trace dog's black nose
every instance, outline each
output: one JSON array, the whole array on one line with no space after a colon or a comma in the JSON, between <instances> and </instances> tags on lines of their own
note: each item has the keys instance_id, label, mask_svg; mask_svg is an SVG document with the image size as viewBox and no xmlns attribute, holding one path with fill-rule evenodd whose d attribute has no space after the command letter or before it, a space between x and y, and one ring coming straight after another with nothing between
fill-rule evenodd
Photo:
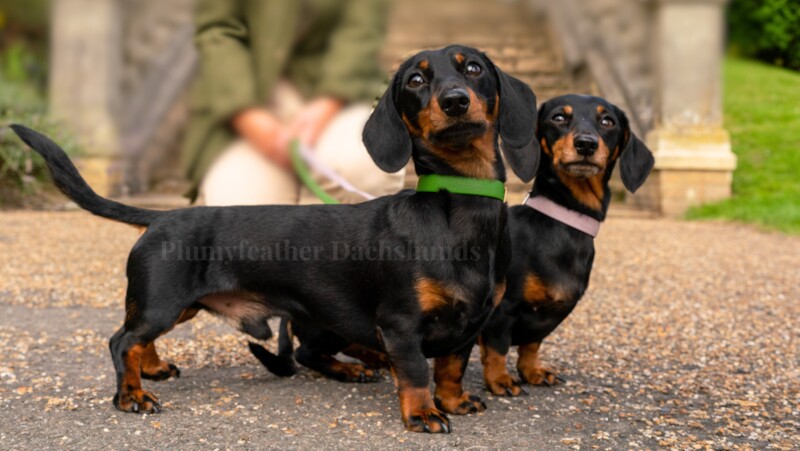
<instances>
[{"instance_id":1,"label":"dog's black nose","mask_svg":"<svg viewBox=\"0 0 800 451\"><path fill-rule=\"evenodd\" d=\"M463 115L468 111L470 104L470 98L468 93L465 89L459 88L455 88L446 91L438 97L438 101L442 109L448 116L455 117Z\"/></svg>"},{"instance_id":2,"label":"dog's black nose","mask_svg":"<svg viewBox=\"0 0 800 451\"><path fill-rule=\"evenodd\" d=\"M574 146L579 155L586 156L591 156L597 151L599 144L598 138L594 136L590 135L579 135L574 138Z\"/></svg>"}]
</instances>

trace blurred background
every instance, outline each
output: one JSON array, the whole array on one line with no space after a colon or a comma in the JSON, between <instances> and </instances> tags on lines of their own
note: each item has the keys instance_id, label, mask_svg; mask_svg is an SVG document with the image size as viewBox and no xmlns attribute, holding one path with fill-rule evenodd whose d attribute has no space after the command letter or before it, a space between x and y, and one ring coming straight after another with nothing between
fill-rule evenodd
<instances>
[{"instance_id":1,"label":"blurred background","mask_svg":"<svg viewBox=\"0 0 800 451\"><path fill-rule=\"evenodd\" d=\"M574 92L605 96L628 112L636 133L645 140L656 156L656 171L637 195L626 195L618 182L614 214L731 219L796 233L800 230L800 79L800 3L795 0L694 0L565 0L553 3L543 0L404 0L393 3L380 62L387 74L405 57L418 50L458 43L480 47L503 69L531 84L540 102L557 95ZM193 0L0 0L0 125L18 122L41 130L57 139L78 160L80 169L97 191L144 205L167 207L187 204L181 196L188 186L179 159L188 118L189 90L199 62L193 43ZM64 201L50 189L41 163L4 128L0 129L0 209L50 207ZM520 200L527 187L512 180L512 203ZM407 185L413 186L415 174L409 170Z\"/></svg>"}]
</instances>

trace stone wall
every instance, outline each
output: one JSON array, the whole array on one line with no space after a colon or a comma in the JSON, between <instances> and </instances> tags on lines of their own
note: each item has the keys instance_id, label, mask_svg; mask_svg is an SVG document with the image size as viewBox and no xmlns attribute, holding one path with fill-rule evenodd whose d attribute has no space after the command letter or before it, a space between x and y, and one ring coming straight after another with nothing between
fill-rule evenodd
<instances>
[{"instance_id":1,"label":"stone wall","mask_svg":"<svg viewBox=\"0 0 800 451\"><path fill-rule=\"evenodd\" d=\"M626 195L627 204L671 216L680 216L691 206L726 198L731 195L732 173L737 161L731 150L729 137L723 128L721 101L721 64L724 30L722 18L726 0L562 0L558 2L531 0L532 4L546 12L563 47L567 69L574 74L585 73L596 85L599 93L627 111L635 133L644 138L656 157L656 170L637 195Z\"/></svg>"},{"instance_id":2,"label":"stone wall","mask_svg":"<svg viewBox=\"0 0 800 451\"><path fill-rule=\"evenodd\" d=\"M540 101L568 92L601 94L628 111L635 134L646 138L657 159L657 171L637 196L626 196L627 204L671 215L680 215L688 206L728 196L735 160L722 125L719 92L723 0L558 0L397 0L393 9L383 61L388 70L413 51L456 43L481 47L502 68L532 85ZM178 146L186 119L186 90L197 58L192 46L191 0L60 0L54 3L51 109L77 132L90 150L87 166L94 169L101 193L133 193L155 189L177 193L183 190L177 163ZM511 178L511 202L520 199L527 186ZM414 171L409 171L408 186L415 183Z\"/></svg>"},{"instance_id":3,"label":"stone wall","mask_svg":"<svg viewBox=\"0 0 800 451\"><path fill-rule=\"evenodd\" d=\"M154 189L163 192L179 193L186 190L179 164L179 148L188 115L188 85L194 70L197 58L192 42L194 29L192 19L194 0L123 0L124 33L123 48L123 66L120 90L122 98L127 99L127 107L120 110L117 115L121 130L122 145L127 159L125 189L135 193Z\"/></svg>"},{"instance_id":4,"label":"stone wall","mask_svg":"<svg viewBox=\"0 0 800 451\"><path fill-rule=\"evenodd\" d=\"M179 173L176 162L177 146L185 121L186 102L182 100L193 71L196 58L192 43L192 11L194 0L61 0L53 2L51 42L50 110L73 130L89 153L82 161L90 184L102 193L116 195L147 190L161 168L171 168L160 175L166 179L178 179Z\"/></svg>"},{"instance_id":5,"label":"stone wall","mask_svg":"<svg viewBox=\"0 0 800 451\"><path fill-rule=\"evenodd\" d=\"M652 3L645 1L617 0L563 0L556 2L533 0L532 4L547 15L564 53L565 70L574 75L589 78L596 91L626 110L632 120L635 132L642 133L650 129L653 123L654 85L651 60L653 12Z\"/></svg>"}]
</instances>

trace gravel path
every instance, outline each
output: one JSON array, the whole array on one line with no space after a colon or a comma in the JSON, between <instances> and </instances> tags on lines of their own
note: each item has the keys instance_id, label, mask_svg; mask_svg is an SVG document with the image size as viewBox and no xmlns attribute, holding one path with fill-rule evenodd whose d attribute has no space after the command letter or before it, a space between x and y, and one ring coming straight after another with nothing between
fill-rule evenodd
<instances>
[{"instance_id":1,"label":"gravel path","mask_svg":"<svg viewBox=\"0 0 800 451\"><path fill-rule=\"evenodd\" d=\"M160 383L144 382L166 401L161 415L139 416L118 412L112 408L113 374L106 341L123 320L124 259L138 235L134 229L77 212L0 212L0 409L0 448L181 448L370 448L415 447L432 448L623 449L664 447L686 449L798 449L800 439L800 239L737 225L613 218L604 225L597 242L598 256L589 292L563 326L545 342L544 358L569 381L565 386L530 389L530 396L514 399L493 397L483 390L476 352L468 370L466 386L483 396L489 408L485 414L452 418L453 435L431 436L403 432L391 381L354 386L324 380L307 370L288 380L267 374L246 351L243 337L226 325L204 313L158 342L162 355L182 368L182 378Z\"/></svg>"}]
</instances>

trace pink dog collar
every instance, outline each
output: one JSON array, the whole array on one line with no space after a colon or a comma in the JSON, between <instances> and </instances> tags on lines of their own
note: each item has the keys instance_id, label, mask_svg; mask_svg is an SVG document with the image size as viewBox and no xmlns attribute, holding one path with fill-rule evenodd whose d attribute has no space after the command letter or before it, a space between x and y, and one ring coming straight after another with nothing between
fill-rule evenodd
<instances>
[{"instance_id":1,"label":"pink dog collar","mask_svg":"<svg viewBox=\"0 0 800 451\"><path fill-rule=\"evenodd\" d=\"M536 196L532 197L526 197L524 204L531 208L540 212L543 214L591 236L596 237L599 231L600 225L600 221L588 216L560 205L543 196Z\"/></svg>"}]
</instances>

